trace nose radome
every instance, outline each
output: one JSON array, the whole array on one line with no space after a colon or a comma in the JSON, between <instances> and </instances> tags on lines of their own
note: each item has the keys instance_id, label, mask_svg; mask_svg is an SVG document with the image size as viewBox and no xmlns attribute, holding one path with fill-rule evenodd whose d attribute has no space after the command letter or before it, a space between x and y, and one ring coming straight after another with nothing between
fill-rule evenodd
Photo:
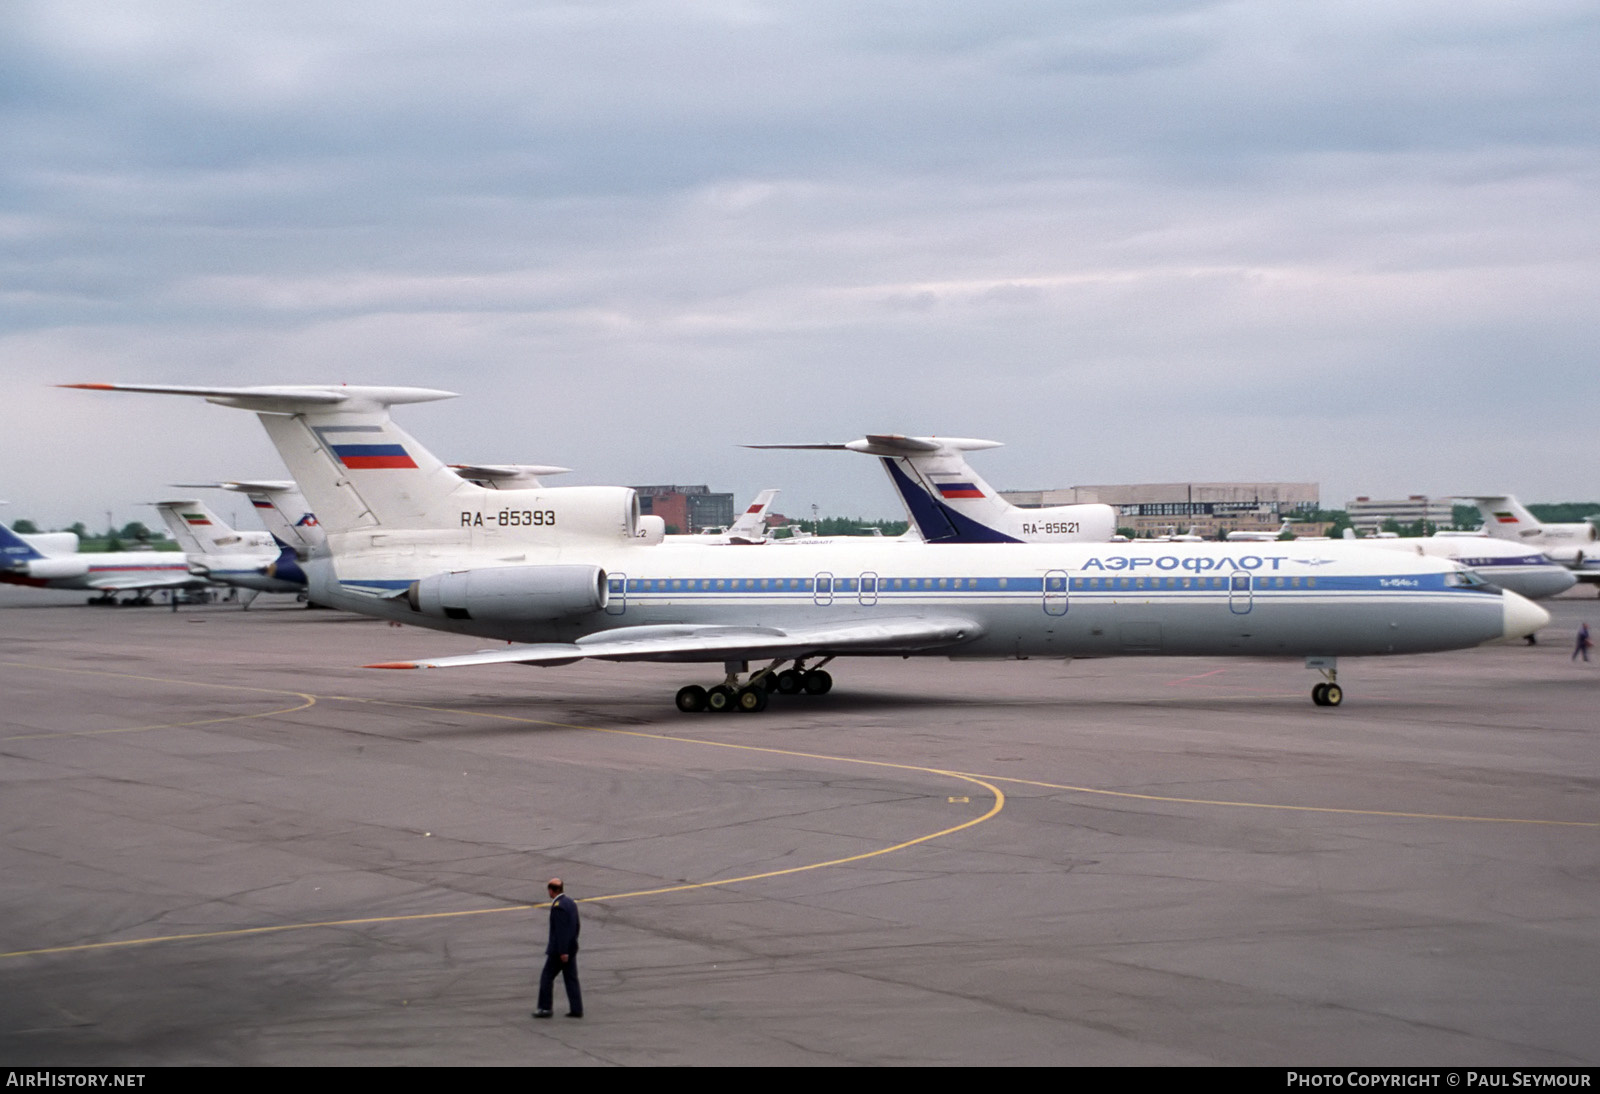
<instances>
[{"instance_id":1,"label":"nose radome","mask_svg":"<svg viewBox=\"0 0 1600 1094\"><path fill-rule=\"evenodd\" d=\"M1500 641L1510 641L1524 638L1549 624L1551 618L1548 612L1519 594L1503 589L1503 633Z\"/></svg>"}]
</instances>

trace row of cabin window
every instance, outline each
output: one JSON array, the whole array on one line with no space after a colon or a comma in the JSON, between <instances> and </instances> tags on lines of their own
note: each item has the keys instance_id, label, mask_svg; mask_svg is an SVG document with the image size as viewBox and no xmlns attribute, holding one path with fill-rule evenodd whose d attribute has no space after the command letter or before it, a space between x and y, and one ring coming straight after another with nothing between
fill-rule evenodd
<instances>
[{"instance_id":1,"label":"row of cabin window","mask_svg":"<svg viewBox=\"0 0 1600 1094\"><path fill-rule=\"evenodd\" d=\"M628 591L725 591L743 589L751 591L813 591L817 583L812 579L636 579L628 581ZM1072 578L1072 588L1080 590L1118 589L1222 589L1230 587L1228 577L1139 577L1103 578ZM977 589L981 585L978 578L870 579L839 578L833 581L831 587L835 592L877 591ZM1254 588L1316 588L1317 578L1257 576L1253 582ZM1047 578L1044 591L1062 591L1065 587L1063 578ZM621 580L611 582L612 592L623 592ZM1009 579L996 579L996 588L1005 589ZM828 584L825 578L821 585L827 590Z\"/></svg>"}]
</instances>

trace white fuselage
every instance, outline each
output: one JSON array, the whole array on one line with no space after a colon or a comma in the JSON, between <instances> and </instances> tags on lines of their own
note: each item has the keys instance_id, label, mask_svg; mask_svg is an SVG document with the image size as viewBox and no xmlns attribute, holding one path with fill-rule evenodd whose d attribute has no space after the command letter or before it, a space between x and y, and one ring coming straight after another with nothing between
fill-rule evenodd
<instances>
[{"instance_id":1,"label":"white fuselage","mask_svg":"<svg viewBox=\"0 0 1600 1094\"><path fill-rule=\"evenodd\" d=\"M181 552L141 552L77 553L21 561L0 572L0 582L44 588L106 591L108 587L118 590L162 586L190 576L187 559ZM149 586L140 584L148 580Z\"/></svg>"},{"instance_id":2,"label":"white fuselage","mask_svg":"<svg viewBox=\"0 0 1600 1094\"><path fill-rule=\"evenodd\" d=\"M616 627L721 624L780 627L915 617L970 619L972 639L944 654L977 657L1101 656L1123 654L1246 654L1288 656L1387 654L1467 647L1503 637L1509 624L1504 596L1472 587L1451 562L1330 543L1219 544L965 545L922 547L872 539L829 543L805 550L708 550L691 546L585 543L540 549L523 536L506 535L493 548L431 533L406 543L405 536L385 532L382 546L357 547L358 535L330 537L334 561L311 572L314 596L335 606L448 630L517 642L570 642ZM610 594L603 610L550 622L462 618L420 619L404 598L411 583L441 571L542 564L600 566Z\"/></svg>"},{"instance_id":3,"label":"white fuselage","mask_svg":"<svg viewBox=\"0 0 1600 1094\"><path fill-rule=\"evenodd\" d=\"M1476 572L1493 583L1531 599L1539 599L1557 595L1574 586L1578 579L1569 569L1557 563L1536 548L1484 536L1436 536L1425 537L1357 539L1352 542L1368 548L1409 553L1450 560Z\"/></svg>"}]
</instances>

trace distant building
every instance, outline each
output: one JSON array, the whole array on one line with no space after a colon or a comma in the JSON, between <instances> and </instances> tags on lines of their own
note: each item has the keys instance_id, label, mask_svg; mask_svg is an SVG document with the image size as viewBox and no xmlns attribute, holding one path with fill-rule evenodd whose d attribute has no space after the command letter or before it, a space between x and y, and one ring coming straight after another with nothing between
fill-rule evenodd
<instances>
[{"instance_id":1,"label":"distant building","mask_svg":"<svg viewBox=\"0 0 1600 1094\"><path fill-rule=\"evenodd\" d=\"M1233 531L1277 531L1284 519L1320 509L1318 483L1261 482L1263 483L1176 483L1077 486L1050 490L1001 492L1001 496L1022 509L1084 503L1103 503L1117 507L1120 527L1130 528L1139 536L1193 532L1213 539ZM1301 530L1310 535L1325 529L1326 525L1308 525Z\"/></svg>"},{"instance_id":2,"label":"distant building","mask_svg":"<svg viewBox=\"0 0 1600 1094\"><path fill-rule=\"evenodd\" d=\"M726 528L734 521L734 502L732 493L712 493L706 485L650 485L632 487L638 495L641 514L660 516L671 533L694 534L709 528Z\"/></svg>"},{"instance_id":3,"label":"distant building","mask_svg":"<svg viewBox=\"0 0 1600 1094\"><path fill-rule=\"evenodd\" d=\"M1351 500L1345 505L1353 526L1358 532L1371 533L1380 530L1386 521L1393 520L1403 528L1425 521L1447 528L1453 524L1453 502L1451 498L1433 499L1423 495L1412 495L1405 499L1374 499L1363 496Z\"/></svg>"}]
</instances>

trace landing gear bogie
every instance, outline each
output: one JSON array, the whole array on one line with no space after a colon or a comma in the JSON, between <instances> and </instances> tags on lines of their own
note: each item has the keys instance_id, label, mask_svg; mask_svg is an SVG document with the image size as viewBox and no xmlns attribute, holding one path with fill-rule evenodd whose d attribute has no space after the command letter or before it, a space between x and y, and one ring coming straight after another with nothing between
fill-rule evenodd
<instances>
[{"instance_id":1,"label":"landing gear bogie","mask_svg":"<svg viewBox=\"0 0 1600 1094\"><path fill-rule=\"evenodd\" d=\"M697 713L705 710L707 706L707 689L697 685L688 685L678 691L675 698L675 703L678 710L684 713Z\"/></svg>"},{"instance_id":2,"label":"landing gear bogie","mask_svg":"<svg viewBox=\"0 0 1600 1094\"><path fill-rule=\"evenodd\" d=\"M749 674L746 682L740 683L740 675L749 670L745 662L728 662L726 678L723 683L707 688L696 685L685 686L676 693L675 706L682 713L758 713L767 709L773 695L823 695L831 691L833 684L831 675L819 667L807 670L802 661L796 661L795 667L778 672L779 660L765 668ZM821 663L826 664L832 658L825 658Z\"/></svg>"},{"instance_id":3,"label":"landing gear bogie","mask_svg":"<svg viewBox=\"0 0 1600 1094\"><path fill-rule=\"evenodd\" d=\"M807 695L820 695L825 694L832 689L832 678L830 674L820 669L805 673L803 679L803 688Z\"/></svg>"}]
</instances>

